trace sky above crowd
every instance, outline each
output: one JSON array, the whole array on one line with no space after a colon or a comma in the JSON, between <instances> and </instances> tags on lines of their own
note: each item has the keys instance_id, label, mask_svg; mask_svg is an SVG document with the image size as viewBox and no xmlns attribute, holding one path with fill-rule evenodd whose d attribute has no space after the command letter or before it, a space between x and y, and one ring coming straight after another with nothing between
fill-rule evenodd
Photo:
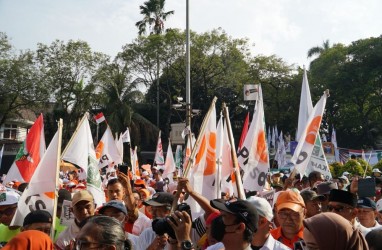
<instances>
[{"instance_id":1,"label":"sky above crowd","mask_svg":"<svg viewBox=\"0 0 382 250\"><path fill-rule=\"evenodd\" d=\"M382 32L382 19L380 13L382 6L382 1L378 0L226 0L190 0L190 29L199 33L207 32L220 27L232 38L248 38L253 55L263 54L269 56L274 54L289 63L301 66L308 65L311 59L307 59L307 52L310 48L322 45L325 40L329 40L330 44L339 43L348 45L353 41L366 38L380 36ZM94 51L102 52L113 57L122 50L122 46L133 41L137 36L136 22L142 19L139 8L145 0L4 0L0 0L0 31L6 33L17 50L36 49L38 43L49 44L57 39L65 41L79 39L88 42ZM186 29L186 0L166 0L165 11L174 10L175 14L169 17L165 24L165 28L173 28Z\"/></svg>"}]
</instances>

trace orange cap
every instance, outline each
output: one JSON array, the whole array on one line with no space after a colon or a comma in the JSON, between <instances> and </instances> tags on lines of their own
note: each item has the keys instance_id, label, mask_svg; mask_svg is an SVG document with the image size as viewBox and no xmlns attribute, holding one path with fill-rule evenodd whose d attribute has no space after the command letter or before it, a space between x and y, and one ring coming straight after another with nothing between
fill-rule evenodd
<instances>
[{"instance_id":1,"label":"orange cap","mask_svg":"<svg viewBox=\"0 0 382 250\"><path fill-rule=\"evenodd\" d=\"M301 195L295 191L289 190L288 191L284 191L279 194L276 203L276 210L280 210L284 208L290 209L296 212L300 212L301 208L305 208L305 204L303 199Z\"/></svg>"},{"instance_id":2,"label":"orange cap","mask_svg":"<svg viewBox=\"0 0 382 250\"><path fill-rule=\"evenodd\" d=\"M140 179L136 179L134 183L136 185L142 185L146 186L146 184L144 180Z\"/></svg>"}]
</instances>

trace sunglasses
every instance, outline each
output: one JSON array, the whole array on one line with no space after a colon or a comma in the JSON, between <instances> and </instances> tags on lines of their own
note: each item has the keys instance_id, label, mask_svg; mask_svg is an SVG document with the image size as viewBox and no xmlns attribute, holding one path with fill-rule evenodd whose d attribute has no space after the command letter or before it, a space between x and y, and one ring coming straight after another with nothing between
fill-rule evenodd
<instances>
[{"instance_id":1,"label":"sunglasses","mask_svg":"<svg viewBox=\"0 0 382 250\"><path fill-rule=\"evenodd\" d=\"M338 205L340 206L334 206L328 205L327 207L328 211L334 211L338 213L340 213L344 211L346 209L353 209L352 207L344 206Z\"/></svg>"}]
</instances>

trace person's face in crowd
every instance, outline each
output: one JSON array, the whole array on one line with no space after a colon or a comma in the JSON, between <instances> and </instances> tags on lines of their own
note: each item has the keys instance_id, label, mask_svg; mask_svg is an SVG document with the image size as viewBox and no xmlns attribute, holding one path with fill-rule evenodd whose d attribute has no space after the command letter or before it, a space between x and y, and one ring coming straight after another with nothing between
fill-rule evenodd
<instances>
[{"instance_id":1,"label":"person's face in crowd","mask_svg":"<svg viewBox=\"0 0 382 250\"><path fill-rule=\"evenodd\" d=\"M78 223L82 221L88 217L94 215L95 210L95 206L93 202L87 201L79 201L74 207L73 205L72 211Z\"/></svg>"},{"instance_id":2,"label":"person's face in crowd","mask_svg":"<svg viewBox=\"0 0 382 250\"><path fill-rule=\"evenodd\" d=\"M151 206L151 211L153 219L158 218L164 218L170 214L170 210L167 209L166 206Z\"/></svg>"},{"instance_id":3,"label":"person's face in crowd","mask_svg":"<svg viewBox=\"0 0 382 250\"><path fill-rule=\"evenodd\" d=\"M328 212L332 212L336 213L340 215L346 219L350 221L351 221L356 217L357 213L357 209L350 206L344 203L338 202L330 201L328 205L327 210Z\"/></svg>"},{"instance_id":4,"label":"person's face in crowd","mask_svg":"<svg viewBox=\"0 0 382 250\"><path fill-rule=\"evenodd\" d=\"M272 175L272 182L275 183L279 183L280 181L280 175Z\"/></svg>"},{"instance_id":5,"label":"person's face in crowd","mask_svg":"<svg viewBox=\"0 0 382 250\"><path fill-rule=\"evenodd\" d=\"M361 224L362 225L368 228L371 227L375 226L376 221L375 219L377 215L377 213L371 208L358 208L358 212L357 215L358 219Z\"/></svg>"},{"instance_id":6,"label":"person's face in crowd","mask_svg":"<svg viewBox=\"0 0 382 250\"><path fill-rule=\"evenodd\" d=\"M225 229L224 237L223 238L222 243L235 239L236 241L238 234L242 234L243 230L244 232L245 227L244 223L240 222L237 222L237 217L233 214L223 211L221 211L221 213Z\"/></svg>"},{"instance_id":7,"label":"person's face in crowd","mask_svg":"<svg viewBox=\"0 0 382 250\"><path fill-rule=\"evenodd\" d=\"M124 213L117 209L113 207L108 207L103 211L103 215L115 218L116 219L122 223L124 222L126 217Z\"/></svg>"},{"instance_id":8,"label":"person's face in crowd","mask_svg":"<svg viewBox=\"0 0 382 250\"><path fill-rule=\"evenodd\" d=\"M143 190L141 193L140 191L140 194L142 198L143 201L147 201L149 197L148 198L146 194Z\"/></svg>"},{"instance_id":9,"label":"person's face in crowd","mask_svg":"<svg viewBox=\"0 0 382 250\"><path fill-rule=\"evenodd\" d=\"M23 227L22 231L31 230L37 230L46 233L47 235L51 235L50 234L52 223L46 223L40 222L42 223L33 223L24 227Z\"/></svg>"},{"instance_id":10,"label":"person's face in crowd","mask_svg":"<svg viewBox=\"0 0 382 250\"><path fill-rule=\"evenodd\" d=\"M100 234L102 233L100 227L92 223L86 223L83 228L82 227L76 238L75 243L77 248L73 248L76 249L115 249L115 247L109 244L105 244L101 242L99 242L100 240Z\"/></svg>"},{"instance_id":11,"label":"person's face in crowd","mask_svg":"<svg viewBox=\"0 0 382 250\"><path fill-rule=\"evenodd\" d=\"M304 237L304 241L306 245L309 250L319 250L319 248L317 242L314 237L312 233L306 228L304 228L304 232L303 233Z\"/></svg>"},{"instance_id":12,"label":"person's face in crowd","mask_svg":"<svg viewBox=\"0 0 382 250\"><path fill-rule=\"evenodd\" d=\"M308 218L320 213L321 213L321 202L317 199L314 200L305 202L307 211L306 216Z\"/></svg>"},{"instance_id":13,"label":"person's face in crowd","mask_svg":"<svg viewBox=\"0 0 382 250\"><path fill-rule=\"evenodd\" d=\"M133 195L135 203L135 205L134 203L135 207L140 207L142 204L142 199L141 199L139 194L137 193L133 193Z\"/></svg>"},{"instance_id":14,"label":"person's face in crowd","mask_svg":"<svg viewBox=\"0 0 382 250\"><path fill-rule=\"evenodd\" d=\"M9 226L17 209L17 204L13 204L11 205L6 205L0 206L0 223L5 225L8 226Z\"/></svg>"},{"instance_id":15,"label":"person's face in crowd","mask_svg":"<svg viewBox=\"0 0 382 250\"><path fill-rule=\"evenodd\" d=\"M124 195L125 197L125 192L123 186L121 185L122 184L118 182L111 185L108 185L107 189L107 193L109 200L118 200L123 201Z\"/></svg>"},{"instance_id":16,"label":"person's face in crowd","mask_svg":"<svg viewBox=\"0 0 382 250\"><path fill-rule=\"evenodd\" d=\"M303 183L299 180L295 182L297 183L294 184L294 187L298 189L300 192L303 188Z\"/></svg>"},{"instance_id":17,"label":"person's face in crowd","mask_svg":"<svg viewBox=\"0 0 382 250\"><path fill-rule=\"evenodd\" d=\"M325 200L323 201L321 201L321 211L323 212L327 212L327 208L329 201L329 195L327 194L323 194L324 197L325 195Z\"/></svg>"},{"instance_id":18,"label":"person's face in crowd","mask_svg":"<svg viewBox=\"0 0 382 250\"><path fill-rule=\"evenodd\" d=\"M303 224L303 220L305 216L305 210L302 206L300 210L301 211L296 212L290 209L286 208L280 209L282 210L277 211L277 215L278 221L284 234L297 234L298 232L301 228Z\"/></svg>"}]
</instances>

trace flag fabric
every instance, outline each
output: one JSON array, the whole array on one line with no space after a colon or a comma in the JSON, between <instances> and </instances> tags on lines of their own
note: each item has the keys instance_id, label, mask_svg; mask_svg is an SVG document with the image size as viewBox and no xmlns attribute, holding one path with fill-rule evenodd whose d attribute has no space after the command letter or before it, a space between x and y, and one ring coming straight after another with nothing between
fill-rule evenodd
<instances>
[{"instance_id":1,"label":"flag fabric","mask_svg":"<svg viewBox=\"0 0 382 250\"><path fill-rule=\"evenodd\" d=\"M182 152L182 145L177 145L175 156L175 165L177 169L180 169L181 168Z\"/></svg>"},{"instance_id":2,"label":"flag fabric","mask_svg":"<svg viewBox=\"0 0 382 250\"><path fill-rule=\"evenodd\" d=\"M236 197L238 197L238 191L237 191L235 182L236 182L233 165L232 155L230 142L229 141L228 127L225 123L223 125L222 134L223 132L222 139L221 154L221 158L222 160L220 173L221 185L221 191L232 194L235 194Z\"/></svg>"},{"instance_id":3,"label":"flag fabric","mask_svg":"<svg viewBox=\"0 0 382 250\"><path fill-rule=\"evenodd\" d=\"M300 100L299 115L298 120L298 124L296 136L296 141L300 141L299 140L302 134L305 129L309 116L311 113L313 109L312 101L311 97L309 84L308 82L307 73L305 67L304 68L302 86Z\"/></svg>"},{"instance_id":4,"label":"flag fabric","mask_svg":"<svg viewBox=\"0 0 382 250\"><path fill-rule=\"evenodd\" d=\"M22 226L25 216L30 212L36 210L47 210L52 216L54 207L55 193L57 186L56 179L58 158L57 157L61 147L59 144L60 141L58 132L56 132L49 146L30 180L27 188L25 189L18 202L17 210L10 225L15 226Z\"/></svg>"},{"instance_id":5,"label":"flag fabric","mask_svg":"<svg viewBox=\"0 0 382 250\"><path fill-rule=\"evenodd\" d=\"M98 114L94 116L94 120L96 121L97 124L103 123L101 122L105 121L105 117L103 113L101 112L99 113Z\"/></svg>"},{"instance_id":6,"label":"flag fabric","mask_svg":"<svg viewBox=\"0 0 382 250\"><path fill-rule=\"evenodd\" d=\"M128 127L126 130L122 135L122 142L125 143L130 143L131 141L129 129Z\"/></svg>"},{"instance_id":7,"label":"flag fabric","mask_svg":"<svg viewBox=\"0 0 382 250\"><path fill-rule=\"evenodd\" d=\"M78 132L72 136L71 143L67 147L63 154L62 159L66 161L76 165L80 167L86 176L87 190L92 193L97 207L100 207L105 201L105 196L102 187L102 183L100 175L98 166L98 162L95 151L91 132L88 120L85 115L76 131Z\"/></svg>"},{"instance_id":8,"label":"flag fabric","mask_svg":"<svg viewBox=\"0 0 382 250\"><path fill-rule=\"evenodd\" d=\"M248 163L244 167L243 186L245 189L257 191L262 191L267 179L267 174L269 171L269 157L267 145L266 140L266 133L264 112L263 103L262 89L260 84L259 89L259 96L256 109L251 126L250 130L247 134L252 136L252 143L249 148L249 154Z\"/></svg>"},{"instance_id":9,"label":"flag fabric","mask_svg":"<svg viewBox=\"0 0 382 250\"><path fill-rule=\"evenodd\" d=\"M115 142L118 152L121 158L121 162L123 162L124 147L122 139L122 134L123 136L122 132L118 138L118 134L116 132Z\"/></svg>"},{"instance_id":10,"label":"flag fabric","mask_svg":"<svg viewBox=\"0 0 382 250\"><path fill-rule=\"evenodd\" d=\"M137 147L136 145L134 149L130 148L131 163L132 169L133 179L141 178L140 177L141 175L139 169L139 165L137 153Z\"/></svg>"},{"instance_id":11,"label":"flag fabric","mask_svg":"<svg viewBox=\"0 0 382 250\"><path fill-rule=\"evenodd\" d=\"M161 131L159 131L159 134L157 144L155 156L154 160L155 164L159 167L163 167L165 162L164 161L163 149L162 145L161 136Z\"/></svg>"},{"instance_id":12,"label":"flag fabric","mask_svg":"<svg viewBox=\"0 0 382 250\"><path fill-rule=\"evenodd\" d=\"M281 168L286 165L287 161L286 160L286 152L285 143L283 138L283 134L281 130L278 140L278 147L276 152L275 159L276 160L278 164L278 168Z\"/></svg>"},{"instance_id":13,"label":"flag fabric","mask_svg":"<svg viewBox=\"0 0 382 250\"><path fill-rule=\"evenodd\" d=\"M334 127L333 128L331 137L331 141L334 147L334 151L335 159L336 162L340 162L339 152L336 136L336 131Z\"/></svg>"},{"instance_id":14,"label":"flag fabric","mask_svg":"<svg viewBox=\"0 0 382 250\"><path fill-rule=\"evenodd\" d=\"M1 170L2 161L4 150L4 145L3 143L2 148L0 152L0 168Z\"/></svg>"},{"instance_id":15,"label":"flag fabric","mask_svg":"<svg viewBox=\"0 0 382 250\"><path fill-rule=\"evenodd\" d=\"M215 181L216 175L216 115L215 104L213 103L209 109L212 109L209 117L205 124L206 124L204 133L199 135L200 139L200 143L196 150L197 154L195 159L193 168L188 173L188 177L193 188L197 192L201 194L209 200L216 199L216 185ZM201 209L199 205L195 202L190 201L190 205L193 217L201 214Z\"/></svg>"},{"instance_id":16,"label":"flag fabric","mask_svg":"<svg viewBox=\"0 0 382 250\"><path fill-rule=\"evenodd\" d=\"M14 162L10 168L4 181L5 184L11 181L16 180L20 182L29 182L37 167L39 163L41 158L45 152L46 148L44 130L43 115L41 114L34 123L30 129L20 149L17 154Z\"/></svg>"},{"instance_id":17,"label":"flag fabric","mask_svg":"<svg viewBox=\"0 0 382 250\"><path fill-rule=\"evenodd\" d=\"M183 169L185 169L188 163L189 157L191 156L191 152L194 146L196 141L193 133L191 133L191 139L189 135L189 137L187 137L186 145L184 155L183 165Z\"/></svg>"},{"instance_id":18,"label":"flag fabric","mask_svg":"<svg viewBox=\"0 0 382 250\"><path fill-rule=\"evenodd\" d=\"M296 170L302 175L306 174L306 170L311 157L314 146L320 127L323 113L325 108L327 97L327 93L324 93L320 100L313 109L310 115L304 130L292 157L291 161L294 165Z\"/></svg>"},{"instance_id":19,"label":"flag fabric","mask_svg":"<svg viewBox=\"0 0 382 250\"><path fill-rule=\"evenodd\" d=\"M122 164L122 156L119 151L116 144L112 134L112 132L109 126L108 125L103 135L96 148L96 158L99 162L98 165L99 169L100 169L107 166L111 164L115 165Z\"/></svg>"},{"instance_id":20,"label":"flag fabric","mask_svg":"<svg viewBox=\"0 0 382 250\"><path fill-rule=\"evenodd\" d=\"M241 135L238 147L241 148L243 144L249 128L249 112L248 112L245 119Z\"/></svg>"},{"instance_id":21,"label":"flag fabric","mask_svg":"<svg viewBox=\"0 0 382 250\"><path fill-rule=\"evenodd\" d=\"M306 170L306 175L314 171L318 171L318 172L322 173L325 179L328 180L332 179L332 177L329 166L328 165L327 160L324 153L321 141L320 136L318 135L315 142L310 159L310 161Z\"/></svg>"},{"instance_id":22,"label":"flag fabric","mask_svg":"<svg viewBox=\"0 0 382 250\"><path fill-rule=\"evenodd\" d=\"M167 151L165 163L164 167L164 171L162 175L163 179L166 179L166 177L169 181L169 183L173 183L173 172L177 171L176 170L175 163L171 146L171 143L169 139L168 151L167 149Z\"/></svg>"}]
</instances>

